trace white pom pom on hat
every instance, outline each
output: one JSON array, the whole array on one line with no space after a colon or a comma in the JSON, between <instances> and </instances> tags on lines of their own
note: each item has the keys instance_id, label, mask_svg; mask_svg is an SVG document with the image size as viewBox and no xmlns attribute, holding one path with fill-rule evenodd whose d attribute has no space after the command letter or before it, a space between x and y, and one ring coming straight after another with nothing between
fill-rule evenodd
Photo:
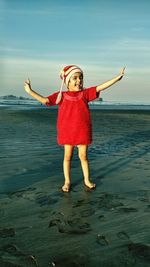
<instances>
[{"instance_id":1,"label":"white pom pom on hat","mask_svg":"<svg viewBox=\"0 0 150 267\"><path fill-rule=\"evenodd\" d=\"M62 90L64 83L65 83L68 88L68 84L71 77L74 73L79 72L83 74L83 72L78 66L74 65L70 65L65 67L61 70L60 75L61 80L62 78L62 82L59 94L58 95L56 100L56 104L57 104L61 101L62 95Z\"/></svg>"}]
</instances>

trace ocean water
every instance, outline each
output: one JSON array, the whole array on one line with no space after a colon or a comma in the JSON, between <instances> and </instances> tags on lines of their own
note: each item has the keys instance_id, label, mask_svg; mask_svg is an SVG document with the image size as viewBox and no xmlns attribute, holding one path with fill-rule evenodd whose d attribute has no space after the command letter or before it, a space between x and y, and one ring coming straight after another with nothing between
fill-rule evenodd
<instances>
[{"instance_id":1,"label":"ocean water","mask_svg":"<svg viewBox=\"0 0 150 267\"><path fill-rule=\"evenodd\" d=\"M117 110L121 109L122 110L150 110L150 103L146 102L148 103L134 102L135 103L129 102L125 102L107 101L102 102L96 101L94 101L89 104L91 110L92 109L100 109ZM19 100L13 99L15 100L10 100L0 99L0 107L7 107L23 109L34 108L38 107L45 108L45 106L44 106L35 100ZM58 108L56 107L49 107L52 108Z\"/></svg>"}]
</instances>

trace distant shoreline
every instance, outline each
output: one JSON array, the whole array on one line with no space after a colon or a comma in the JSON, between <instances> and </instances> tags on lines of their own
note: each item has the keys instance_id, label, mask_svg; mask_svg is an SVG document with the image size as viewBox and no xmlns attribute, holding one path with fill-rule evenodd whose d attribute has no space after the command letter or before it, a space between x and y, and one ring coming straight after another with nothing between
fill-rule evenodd
<instances>
[{"instance_id":1,"label":"distant shoreline","mask_svg":"<svg viewBox=\"0 0 150 267\"><path fill-rule=\"evenodd\" d=\"M150 111L150 104L106 104L102 103L104 104L89 104L89 108L92 110L145 110ZM6 108L8 109L12 109L17 110L22 109L47 109L47 107L35 101L27 101L29 102L25 101L5 101L1 102L0 100L0 109ZM59 107L55 106L50 106L52 107L48 107L48 109L56 109Z\"/></svg>"}]
</instances>

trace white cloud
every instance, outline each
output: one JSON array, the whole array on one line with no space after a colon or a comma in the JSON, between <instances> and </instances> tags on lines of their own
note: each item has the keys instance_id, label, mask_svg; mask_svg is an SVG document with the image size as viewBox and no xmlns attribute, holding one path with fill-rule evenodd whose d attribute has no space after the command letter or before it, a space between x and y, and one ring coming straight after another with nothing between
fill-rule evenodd
<instances>
[{"instance_id":1,"label":"white cloud","mask_svg":"<svg viewBox=\"0 0 150 267\"><path fill-rule=\"evenodd\" d=\"M4 53L2 52L6 53L13 52L11 53L25 52L26 50L27 49L19 48L4 46L0 46L0 52Z\"/></svg>"},{"instance_id":2,"label":"white cloud","mask_svg":"<svg viewBox=\"0 0 150 267\"><path fill-rule=\"evenodd\" d=\"M94 45L90 43L91 44L86 44L86 48L87 52L88 50L100 52L105 53L103 52L107 53L107 51L111 51L128 52L129 54L130 50L132 53L133 51L140 52L146 52L144 53L150 52L150 40L148 39L137 39L125 38L121 38L123 39L115 40L112 39L110 43L110 40L105 40L105 42L96 42ZM84 45L85 47L85 44ZM81 48L82 50L82 47Z\"/></svg>"},{"instance_id":3,"label":"white cloud","mask_svg":"<svg viewBox=\"0 0 150 267\"><path fill-rule=\"evenodd\" d=\"M146 39L145 40L143 39L144 40L138 39L123 39L119 41L117 45L120 50L132 51L141 52L141 51L144 52L150 52L150 40Z\"/></svg>"}]
</instances>

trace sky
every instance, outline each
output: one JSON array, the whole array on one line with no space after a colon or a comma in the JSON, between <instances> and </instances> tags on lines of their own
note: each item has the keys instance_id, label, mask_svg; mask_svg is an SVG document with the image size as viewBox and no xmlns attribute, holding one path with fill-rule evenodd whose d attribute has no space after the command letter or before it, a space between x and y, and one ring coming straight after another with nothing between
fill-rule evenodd
<instances>
[{"instance_id":1,"label":"sky","mask_svg":"<svg viewBox=\"0 0 150 267\"><path fill-rule=\"evenodd\" d=\"M0 84L0 96L10 94L29 97L23 88L24 80L30 78L33 89L44 96L50 95L54 92L59 90L61 83L59 73L63 66L75 64L82 68L84 75L84 86L88 87L101 84L117 76L122 67L126 66L126 72L123 79L105 91L100 94L104 101L112 101L150 103L150 20L149 16L150 4L150 0L128 0L124 1L118 0L78 0L74 1L62 0L0 0L0 29L1 33L0 52L0 71L1 75Z\"/></svg>"}]
</instances>

